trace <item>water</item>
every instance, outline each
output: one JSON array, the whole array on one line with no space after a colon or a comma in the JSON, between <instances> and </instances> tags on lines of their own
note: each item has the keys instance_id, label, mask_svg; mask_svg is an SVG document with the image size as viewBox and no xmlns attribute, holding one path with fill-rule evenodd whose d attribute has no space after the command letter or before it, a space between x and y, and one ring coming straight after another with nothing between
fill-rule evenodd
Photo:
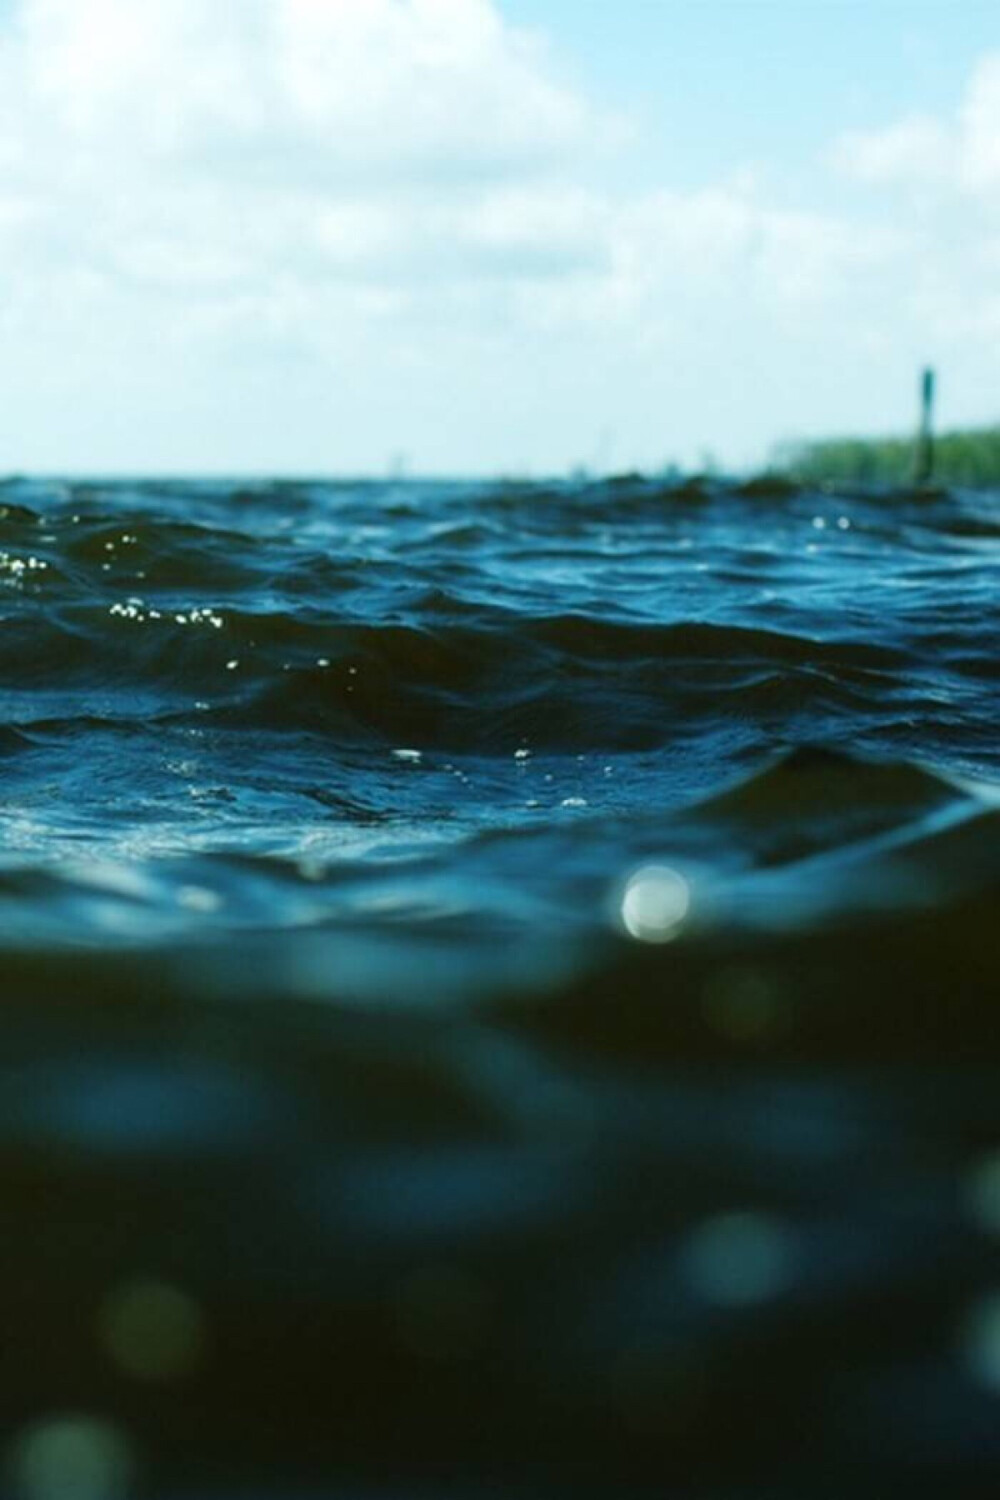
<instances>
[{"instance_id":1,"label":"water","mask_svg":"<svg viewBox=\"0 0 1000 1500\"><path fill-rule=\"evenodd\" d=\"M4 1458L11 1495L841 1495L932 1476L951 1492L994 1494L1000 1473L1000 1105L998 1066L1000 499L987 493L812 493L778 485L633 480L591 484L7 483L0 491L0 935L5 979L1 1097Z\"/></svg>"}]
</instances>

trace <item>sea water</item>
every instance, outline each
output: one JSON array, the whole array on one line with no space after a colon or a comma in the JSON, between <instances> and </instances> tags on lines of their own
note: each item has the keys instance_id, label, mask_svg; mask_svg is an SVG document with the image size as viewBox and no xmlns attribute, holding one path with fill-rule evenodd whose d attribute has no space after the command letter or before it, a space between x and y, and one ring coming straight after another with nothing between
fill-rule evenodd
<instances>
[{"instance_id":1,"label":"sea water","mask_svg":"<svg viewBox=\"0 0 1000 1500\"><path fill-rule=\"evenodd\" d=\"M466 483L8 481L0 490L0 954L0 1164L3 1471L15 1496L842 1495L934 1475L947 1492L993 1494L1000 1479L1000 585L1000 497L988 493L802 490L784 482L656 481L628 475L615 481Z\"/></svg>"}]
</instances>

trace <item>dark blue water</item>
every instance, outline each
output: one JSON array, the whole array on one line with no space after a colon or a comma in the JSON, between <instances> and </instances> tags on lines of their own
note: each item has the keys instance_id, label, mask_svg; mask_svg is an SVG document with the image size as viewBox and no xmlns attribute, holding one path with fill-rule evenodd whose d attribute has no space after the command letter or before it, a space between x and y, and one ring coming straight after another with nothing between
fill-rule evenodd
<instances>
[{"instance_id":1,"label":"dark blue water","mask_svg":"<svg viewBox=\"0 0 1000 1500\"><path fill-rule=\"evenodd\" d=\"M630 480L593 484L7 483L0 492L0 937L5 975L0 1087L4 1360L0 1377L12 1495L808 1495L873 1494L929 1474L952 1492L993 1494L1000 1479L1000 734L1000 497L946 492L820 493L773 485Z\"/></svg>"}]
</instances>

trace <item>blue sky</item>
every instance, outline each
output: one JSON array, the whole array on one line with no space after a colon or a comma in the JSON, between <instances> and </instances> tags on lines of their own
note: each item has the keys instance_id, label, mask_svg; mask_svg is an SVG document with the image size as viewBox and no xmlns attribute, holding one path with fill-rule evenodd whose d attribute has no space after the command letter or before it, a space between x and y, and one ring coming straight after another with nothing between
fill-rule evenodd
<instances>
[{"instance_id":1,"label":"blue sky","mask_svg":"<svg viewBox=\"0 0 1000 1500\"><path fill-rule=\"evenodd\" d=\"M402 460L415 472L529 473L702 462L707 452L734 469L762 463L775 441L827 432L895 430L913 422L918 366L940 366L942 421L955 424L1000 418L1000 19L995 4L828 0L239 0L0 0L0 465L39 472L382 472Z\"/></svg>"},{"instance_id":2,"label":"blue sky","mask_svg":"<svg viewBox=\"0 0 1000 1500\"><path fill-rule=\"evenodd\" d=\"M642 157L651 181L665 176L689 186L758 158L782 170L807 172L828 141L845 128L873 129L913 109L945 112L954 107L978 58L1000 46L1000 15L991 0L810 0L619 0L503 0L502 11L516 24L536 28L551 36L557 61L593 98L635 111L643 126Z\"/></svg>"}]
</instances>

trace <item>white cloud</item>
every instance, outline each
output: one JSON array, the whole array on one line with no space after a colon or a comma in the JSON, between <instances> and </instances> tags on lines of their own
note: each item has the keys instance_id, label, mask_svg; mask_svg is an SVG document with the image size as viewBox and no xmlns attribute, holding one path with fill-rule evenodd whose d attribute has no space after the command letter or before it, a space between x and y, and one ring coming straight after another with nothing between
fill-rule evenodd
<instances>
[{"instance_id":1,"label":"white cloud","mask_svg":"<svg viewBox=\"0 0 1000 1500\"><path fill-rule=\"evenodd\" d=\"M504 168L557 155L586 141L596 124L580 100L549 77L540 45L504 25L490 0L241 0L233 6L207 0L20 0L16 31L6 50L15 110L29 110L36 128L44 119L77 166L109 150L117 161L177 160L231 173L241 156L248 176L314 173L322 180L385 168L388 172ZM18 130L12 109L7 129Z\"/></svg>"},{"instance_id":2,"label":"white cloud","mask_svg":"<svg viewBox=\"0 0 1000 1500\"><path fill-rule=\"evenodd\" d=\"M563 80L544 41L510 26L493 0L18 0L0 39L0 403L27 438L19 462L47 466L54 402L64 443L57 464L240 468L378 463L380 452L410 445L427 466L491 467L517 459L519 431L536 463L559 463L587 451L581 430L621 418L634 431L629 462L695 452L721 422L740 444L763 446L761 391L747 403L738 383L774 369L775 423L801 404L824 362L850 372L893 346L914 316L940 337L995 338L996 318L981 316L998 240L944 233L929 206L874 216L838 205L834 176L823 210L773 201L749 178L684 191L620 189L609 166L622 130ZM878 134L842 139L833 152L839 173L878 187L895 184L991 203L1000 174L1000 58L984 59L952 120L910 116ZM663 427L670 410L680 437Z\"/></svg>"},{"instance_id":3,"label":"white cloud","mask_svg":"<svg viewBox=\"0 0 1000 1500\"><path fill-rule=\"evenodd\" d=\"M961 113L961 127L963 143L962 171L965 182L972 190L991 195L995 204L1000 197L1000 52L983 59L975 71Z\"/></svg>"},{"instance_id":4,"label":"white cloud","mask_svg":"<svg viewBox=\"0 0 1000 1500\"><path fill-rule=\"evenodd\" d=\"M847 176L869 185L906 184L921 187L953 181L958 167L959 147L955 132L945 124L929 116L913 115L896 122L884 129L872 132L848 132L835 143L832 155L835 166Z\"/></svg>"},{"instance_id":5,"label":"white cloud","mask_svg":"<svg viewBox=\"0 0 1000 1500\"><path fill-rule=\"evenodd\" d=\"M242 0L234 6L199 0L19 0L15 25L0 42L0 257L15 283L83 270L162 292L171 288L242 296L282 278L351 277L382 283L405 274L436 275L521 254L542 269L578 252L556 206L539 222L537 196L519 207L526 183L581 153L601 151L608 127L583 101L551 78L541 44L504 25L490 0Z\"/></svg>"},{"instance_id":6,"label":"white cloud","mask_svg":"<svg viewBox=\"0 0 1000 1500\"><path fill-rule=\"evenodd\" d=\"M1000 321L1000 126L1000 52L983 56L971 72L964 94L953 110L941 116L908 115L875 132L846 134L833 144L830 160L839 176L874 191L871 201L883 219L894 223L899 249L890 262L886 283L899 339L905 339L907 327L919 334L928 357L937 357L964 382L974 420L989 419L995 411L995 394L1000 378L996 339Z\"/></svg>"},{"instance_id":7,"label":"white cloud","mask_svg":"<svg viewBox=\"0 0 1000 1500\"><path fill-rule=\"evenodd\" d=\"M875 131L846 133L835 142L831 154L833 164L844 176L871 186L899 186L926 193L962 195L990 210L1000 207L1000 80L1000 52L983 56L973 71L964 97L951 116L941 119L926 115L909 115Z\"/></svg>"}]
</instances>

